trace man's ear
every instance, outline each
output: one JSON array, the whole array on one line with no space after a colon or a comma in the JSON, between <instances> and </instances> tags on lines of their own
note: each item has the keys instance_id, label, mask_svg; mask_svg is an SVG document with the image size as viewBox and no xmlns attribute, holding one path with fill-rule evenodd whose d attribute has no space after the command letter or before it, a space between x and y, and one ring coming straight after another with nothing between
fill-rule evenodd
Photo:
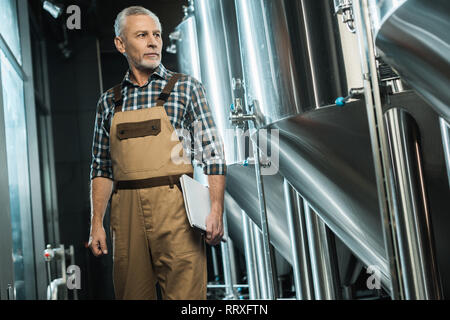
<instances>
[{"instance_id":1,"label":"man's ear","mask_svg":"<svg viewBox=\"0 0 450 320\"><path fill-rule=\"evenodd\" d=\"M121 54L125 54L125 46L122 38L117 36L114 39L114 41L116 48Z\"/></svg>"}]
</instances>

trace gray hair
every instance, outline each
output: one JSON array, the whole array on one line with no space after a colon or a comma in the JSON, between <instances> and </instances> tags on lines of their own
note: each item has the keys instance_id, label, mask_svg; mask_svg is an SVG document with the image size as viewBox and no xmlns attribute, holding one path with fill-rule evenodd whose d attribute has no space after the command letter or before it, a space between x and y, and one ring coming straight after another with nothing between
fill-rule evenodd
<instances>
[{"instance_id":1,"label":"gray hair","mask_svg":"<svg viewBox=\"0 0 450 320\"><path fill-rule=\"evenodd\" d=\"M132 6L122 10L117 16L114 26L116 36L121 36L123 29L123 24L126 17L136 15L147 15L154 19L160 31L162 32L162 27L158 17L152 12L149 10L141 6Z\"/></svg>"}]
</instances>

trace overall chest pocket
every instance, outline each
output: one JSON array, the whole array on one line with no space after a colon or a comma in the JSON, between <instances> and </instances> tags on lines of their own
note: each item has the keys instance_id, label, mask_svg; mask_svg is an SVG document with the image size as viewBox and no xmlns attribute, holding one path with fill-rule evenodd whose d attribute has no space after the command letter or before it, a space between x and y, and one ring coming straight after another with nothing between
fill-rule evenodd
<instances>
[{"instance_id":1,"label":"overall chest pocket","mask_svg":"<svg viewBox=\"0 0 450 320\"><path fill-rule=\"evenodd\" d=\"M117 136L119 140L149 136L157 136L161 131L161 119L151 119L153 120L141 121L143 122L124 123L118 124L117 129Z\"/></svg>"},{"instance_id":2,"label":"overall chest pocket","mask_svg":"<svg viewBox=\"0 0 450 320\"><path fill-rule=\"evenodd\" d=\"M118 151L118 162L117 164L123 173L134 173L148 171L154 171L160 169L167 161L164 156L163 150L166 143L165 135L161 133L162 129L161 118L137 122L126 122L117 124L116 132L117 140L116 150Z\"/></svg>"}]
</instances>

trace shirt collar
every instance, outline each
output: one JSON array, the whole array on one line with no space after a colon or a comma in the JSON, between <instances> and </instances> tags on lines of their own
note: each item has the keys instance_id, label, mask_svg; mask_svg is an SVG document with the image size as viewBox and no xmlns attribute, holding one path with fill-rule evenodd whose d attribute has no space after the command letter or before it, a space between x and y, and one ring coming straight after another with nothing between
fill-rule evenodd
<instances>
[{"instance_id":1,"label":"shirt collar","mask_svg":"<svg viewBox=\"0 0 450 320\"><path fill-rule=\"evenodd\" d=\"M150 76L146 85L154 78L157 79L169 80L170 76L168 71L161 62L159 65ZM122 82L122 84L126 84L127 83L136 86L131 80L130 77L131 73L130 69L128 69Z\"/></svg>"}]
</instances>

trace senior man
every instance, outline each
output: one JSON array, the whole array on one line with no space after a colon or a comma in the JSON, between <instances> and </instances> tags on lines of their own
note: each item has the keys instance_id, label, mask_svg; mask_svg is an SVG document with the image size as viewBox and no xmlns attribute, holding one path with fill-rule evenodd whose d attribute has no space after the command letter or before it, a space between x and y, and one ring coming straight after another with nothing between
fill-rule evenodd
<instances>
[{"instance_id":1,"label":"senior man","mask_svg":"<svg viewBox=\"0 0 450 320\"><path fill-rule=\"evenodd\" d=\"M93 143L93 157L91 167L91 224L89 244L94 256L107 255L106 236L102 221L108 202L111 198L111 216L110 220L113 249L113 277L116 299L156 299L155 284L159 282L163 299L206 299L207 268L204 237L189 225L179 184L179 177L183 174L193 175L192 159L199 154L210 187L211 209L206 221L206 242L211 245L218 245L223 235L223 207L226 167L222 142L217 134L202 84L188 75L176 74L166 69L161 63L162 46L161 25L157 16L143 7L134 6L125 9L118 14L115 24L115 46L127 59L129 68L121 84L105 92L98 101ZM193 128L200 128L200 138Z\"/></svg>"}]
</instances>

